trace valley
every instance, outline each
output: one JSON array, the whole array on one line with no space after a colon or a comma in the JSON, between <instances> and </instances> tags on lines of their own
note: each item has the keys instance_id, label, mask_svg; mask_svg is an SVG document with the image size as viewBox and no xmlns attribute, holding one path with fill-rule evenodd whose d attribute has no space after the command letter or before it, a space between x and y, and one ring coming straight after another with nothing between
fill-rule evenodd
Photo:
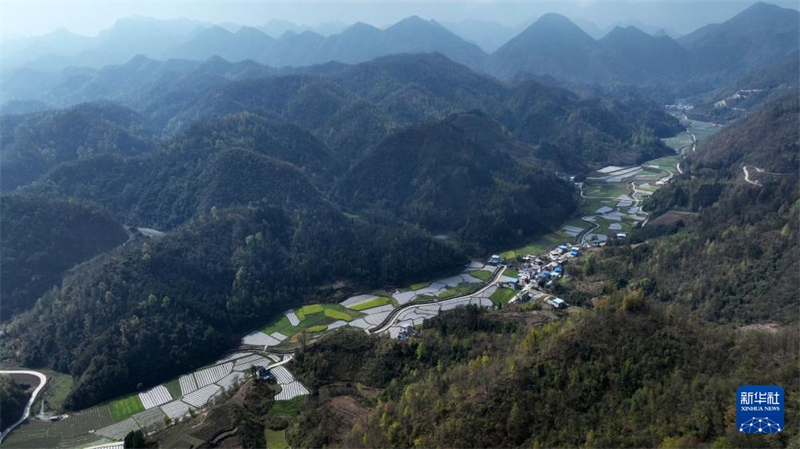
<instances>
[{"instance_id":1,"label":"valley","mask_svg":"<svg viewBox=\"0 0 800 449\"><path fill-rule=\"evenodd\" d=\"M376 2L319 4L309 11L291 3L224 3L170 4L186 18L166 18L166 4L150 3L154 17L140 16L143 5L124 5L132 14L98 8L78 22L70 0L49 4L50 18L23 1L8 9L0 35L0 448L152 449L156 448L617 447L800 447L800 378L797 291L800 280L800 12L795 4L670 2L584 3L399 3L379 10ZM754 385L772 386L782 400L763 436L748 434L738 394ZM92 29L93 35L74 33L77 25Z\"/></svg>"},{"instance_id":2,"label":"valley","mask_svg":"<svg viewBox=\"0 0 800 449\"><path fill-rule=\"evenodd\" d=\"M517 291L510 282L520 283L528 264L521 261L550 257L551 250L564 243L589 251L615 240L624 240L632 229L647 224L648 213L642 210L641 203L675 176L681 159L694 150L699 140L707 138L720 128L713 124L683 118L686 131L664 140L675 152L675 156L659 158L633 167L605 167L589 174L585 181L575 183L582 199L579 205L580 221L571 218L555 231L519 248L500 252L502 264L487 264L473 260L459 274L388 291L379 290L352 296L338 303L312 303L287 311L278 319L244 336L238 350L192 373L187 373L156 387L85 410L66 414L54 423L30 421L10 435L9 442L16 447L36 447L43 444L53 447L68 447L77 443L88 446L98 446L113 443L133 431L158 432L224 402L261 367L268 367L280 386L273 400L290 402L309 394L309 388L295 379L290 370L294 353L345 327L361 329L369 334L404 340L411 337L424 321L454 308L472 305L483 308L502 308L510 303L530 301L547 310L540 312L539 326L558 319L558 308L548 302L558 297L552 293L554 281L536 287L532 281ZM163 236L160 231L138 228L146 236ZM569 314L577 310L567 303L564 310Z\"/></svg>"}]
</instances>

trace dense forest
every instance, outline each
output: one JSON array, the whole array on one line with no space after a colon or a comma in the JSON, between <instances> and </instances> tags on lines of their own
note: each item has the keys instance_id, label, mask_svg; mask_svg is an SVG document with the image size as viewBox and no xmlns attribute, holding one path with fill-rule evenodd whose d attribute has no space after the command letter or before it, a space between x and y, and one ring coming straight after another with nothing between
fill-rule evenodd
<instances>
[{"instance_id":1,"label":"dense forest","mask_svg":"<svg viewBox=\"0 0 800 449\"><path fill-rule=\"evenodd\" d=\"M520 145L507 137L499 125L479 113L454 115L441 122L412 128L399 132L388 138L342 176L333 196L339 202L359 210L372 210L378 213L392 214L436 232L455 232L462 243L475 247L468 252L476 254L517 242L526 236L559 226L576 208L576 190L552 174L518 161L511 154L521 151Z\"/></svg>"},{"instance_id":2,"label":"dense forest","mask_svg":"<svg viewBox=\"0 0 800 449\"><path fill-rule=\"evenodd\" d=\"M794 355L798 343L797 334L788 329L773 335L759 332L738 332L728 328L704 323L679 304L666 307L648 299L631 300L636 292L620 291L606 296L593 311L531 329L520 323L512 309L487 314L476 309L460 309L426 321L421 338L402 343L343 331L307 349L296 369L307 383L319 387L339 380L384 389L375 400L360 399L367 410L350 429L338 427L341 416L331 411L330 400L312 396L290 432L292 445L302 447L525 447L586 446L684 447L688 446L743 447L785 447L798 438L796 429L756 439L735 430L733 391L741 384L781 384L787 387L787 423L798 419L796 379L799 374Z\"/></svg>"},{"instance_id":3,"label":"dense forest","mask_svg":"<svg viewBox=\"0 0 800 449\"><path fill-rule=\"evenodd\" d=\"M58 282L63 274L75 265L125 242L129 238L124 229L101 208L77 202L26 195L2 194L0 198L0 232L4 240L0 258L0 294L3 300L0 320L8 320L20 311L28 309L45 291Z\"/></svg>"},{"instance_id":4,"label":"dense forest","mask_svg":"<svg viewBox=\"0 0 800 449\"><path fill-rule=\"evenodd\" d=\"M134 112L119 106L108 104L83 104L63 110L40 112L27 115L0 115L0 145L4 149L0 154L2 181L0 190L7 191L34 181L48 170L60 163L100 154L134 155L151 151L154 147L153 134L146 122Z\"/></svg>"},{"instance_id":5,"label":"dense forest","mask_svg":"<svg viewBox=\"0 0 800 449\"><path fill-rule=\"evenodd\" d=\"M360 289L410 282L432 272L463 266L467 259L460 252L412 228L353 219L326 208L290 211L265 204L259 207L214 210L162 238L129 244L68 274L60 286L46 293L29 312L20 316L7 327L6 350L17 354L25 366L45 366L70 374L77 380L66 402L67 409L82 408L164 380L209 362L239 341L246 330L262 324L283 311L304 301L324 300L333 301Z\"/></svg>"}]
</instances>

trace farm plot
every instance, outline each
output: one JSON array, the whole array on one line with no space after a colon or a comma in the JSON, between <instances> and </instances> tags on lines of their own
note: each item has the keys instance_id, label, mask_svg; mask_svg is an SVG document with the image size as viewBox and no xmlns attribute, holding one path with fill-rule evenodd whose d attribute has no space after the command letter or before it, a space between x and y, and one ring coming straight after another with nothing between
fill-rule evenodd
<instances>
[{"instance_id":1,"label":"farm plot","mask_svg":"<svg viewBox=\"0 0 800 449\"><path fill-rule=\"evenodd\" d=\"M114 424L107 406L98 406L79 413L70 414L67 418L53 423L31 420L25 422L7 436L3 443L2 447L19 448L37 448L78 447L91 444L101 437L90 433L99 428Z\"/></svg>"},{"instance_id":2,"label":"farm plot","mask_svg":"<svg viewBox=\"0 0 800 449\"><path fill-rule=\"evenodd\" d=\"M190 373L190 374L180 376L179 381L182 395L186 395L198 389L198 387L195 380L194 375Z\"/></svg>"},{"instance_id":3,"label":"farm plot","mask_svg":"<svg viewBox=\"0 0 800 449\"><path fill-rule=\"evenodd\" d=\"M391 300L386 297L378 297L376 296L371 299L367 301L360 302L356 304L347 307L353 310L358 311L365 311L365 310L385 305L390 304Z\"/></svg>"},{"instance_id":4,"label":"farm plot","mask_svg":"<svg viewBox=\"0 0 800 449\"><path fill-rule=\"evenodd\" d=\"M290 400L296 397L309 394L309 392L299 381L295 381L285 385L281 385L282 389L280 393L275 396L275 401L283 401Z\"/></svg>"},{"instance_id":5,"label":"farm plot","mask_svg":"<svg viewBox=\"0 0 800 449\"><path fill-rule=\"evenodd\" d=\"M242 338L242 343L246 345L261 346L275 346L281 342L270 335L260 331L254 331Z\"/></svg>"},{"instance_id":6,"label":"farm plot","mask_svg":"<svg viewBox=\"0 0 800 449\"><path fill-rule=\"evenodd\" d=\"M163 405L159 408L171 419L174 420L186 415L189 412L190 406L186 403L180 400L176 400Z\"/></svg>"},{"instance_id":7,"label":"farm plot","mask_svg":"<svg viewBox=\"0 0 800 449\"><path fill-rule=\"evenodd\" d=\"M327 326L327 330L333 330L347 325L348 323L344 321L337 321L332 323Z\"/></svg>"},{"instance_id":8,"label":"farm plot","mask_svg":"<svg viewBox=\"0 0 800 449\"><path fill-rule=\"evenodd\" d=\"M254 356L239 360L234 367L234 370L240 372L245 371L249 369L254 366L269 366L269 361L263 357L258 355L254 355Z\"/></svg>"},{"instance_id":9,"label":"farm plot","mask_svg":"<svg viewBox=\"0 0 800 449\"><path fill-rule=\"evenodd\" d=\"M206 369L195 372L194 375L197 382L197 386L201 388L216 382L224 377L232 371L234 365L231 361L221 365L217 365Z\"/></svg>"},{"instance_id":10,"label":"farm plot","mask_svg":"<svg viewBox=\"0 0 800 449\"><path fill-rule=\"evenodd\" d=\"M397 304L403 305L415 299L417 295L414 291L401 292L397 291L391 296L399 303Z\"/></svg>"},{"instance_id":11,"label":"farm plot","mask_svg":"<svg viewBox=\"0 0 800 449\"><path fill-rule=\"evenodd\" d=\"M220 386L226 391L230 390L240 383L245 377L243 373L234 371L216 383Z\"/></svg>"},{"instance_id":12,"label":"farm plot","mask_svg":"<svg viewBox=\"0 0 800 449\"><path fill-rule=\"evenodd\" d=\"M137 414L132 417L142 429L152 429L158 426L162 426L166 415L158 406L154 408L151 408L143 412Z\"/></svg>"},{"instance_id":13,"label":"farm plot","mask_svg":"<svg viewBox=\"0 0 800 449\"><path fill-rule=\"evenodd\" d=\"M285 315L287 319L288 319L292 326L297 326L300 324L300 320L293 310L288 310L290 311L285 312Z\"/></svg>"},{"instance_id":14,"label":"farm plot","mask_svg":"<svg viewBox=\"0 0 800 449\"><path fill-rule=\"evenodd\" d=\"M274 375L279 384L287 384L295 381L293 376L287 369L282 366L273 368L269 371Z\"/></svg>"},{"instance_id":15,"label":"farm plot","mask_svg":"<svg viewBox=\"0 0 800 449\"><path fill-rule=\"evenodd\" d=\"M204 406L208 403L210 399L220 392L220 387L214 384L203 387L181 399L188 404L197 408L200 408Z\"/></svg>"},{"instance_id":16,"label":"farm plot","mask_svg":"<svg viewBox=\"0 0 800 449\"><path fill-rule=\"evenodd\" d=\"M355 308L364 303L368 303L379 298L378 296L372 295L359 295L348 298L340 303L342 306L358 310Z\"/></svg>"},{"instance_id":17,"label":"farm plot","mask_svg":"<svg viewBox=\"0 0 800 449\"><path fill-rule=\"evenodd\" d=\"M144 410L144 407L138 395L132 395L113 401L108 405L111 417L114 422L119 422L135 414Z\"/></svg>"},{"instance_id":18,"label":"farm plot","mask_svg":"<svg viewBox=\"0 0 800 449\"><path fill-rule=\"evenodd\" d=\"M516 293L514 290L506 288L498 288L489 298L496 304L501 304L506 305L514 297Z\"/></svg>"},{"instance_id":19,"label":"farm plot","mask_svg":"<svg viewBox=\"0 0 800 449\"><path fill-rule=\"evenodd\" d=\"M147 391L143 392L138 395L145 409L150 409L152 408L170 401L173 399L166 387L159 385Z\"/></svg>"},{"instance_id":20,"label":"farm plot","mask_svg":"<svg viewBox=\"0 0 800 449\"><path fill-rule=\"evenodd\" d=\"M96 431L97 434L113 440L117 440L122 439L129 433L140 429L140 427L133 418L128 418L123 421L117 423L103 428Z\"/></svg>"}]
</instances>

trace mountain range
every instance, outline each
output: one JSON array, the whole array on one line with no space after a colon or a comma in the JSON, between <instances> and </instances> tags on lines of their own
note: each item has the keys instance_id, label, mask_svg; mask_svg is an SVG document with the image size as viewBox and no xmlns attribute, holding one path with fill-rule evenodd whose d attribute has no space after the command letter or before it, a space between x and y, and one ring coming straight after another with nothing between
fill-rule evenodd
<instances>
[{"instance_id":1,"label":"mountain range","mask_svg":"<svg viewBox=\"0 0 800 449\"><path fill-rule=\"evenodd\" d=\"M275 38L256 27L239 27L235 32L220 26L201 26L197 23L148 21L143 19L124 19L95 38L78 37L61 30L28 44L24 52L28 57L23 66L29 69L51 71L72 67L98 68L125 62L138 53L156 59L185 59L202 61L215 56L234 62L250 60L272 67L309 66L334 61L352 64L391 54L437 52L472 69L506 79L525 74L536 76L548 75L567 82L611 84L620 83L664 89L680 89L682 94L714 88L763 64L779 60L798 47L800 31L799 11L757 2L724 23L708 25L675 40L666 33L648 33L632 25L616 26L597 39L563 16L551 13L543 15L522 30L504 31L502 27L486 28L483 22L440 23L412 16L383 29L360 22L326 36L304 27L287 27L284 33ZM489 54L474 42L481 41L480 32L494 35ZM4 66L13 68L15 52L11 51ZM136 39L145 34L148 39Z\"/></svg>"}]
</instances>

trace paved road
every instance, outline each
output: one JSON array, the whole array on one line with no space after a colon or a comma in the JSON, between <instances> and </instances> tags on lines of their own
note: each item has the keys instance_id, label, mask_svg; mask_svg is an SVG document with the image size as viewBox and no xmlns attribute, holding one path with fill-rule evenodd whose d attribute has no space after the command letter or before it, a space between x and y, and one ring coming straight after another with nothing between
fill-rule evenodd
<instances>
[{"instance_id":1,"label":"paved road","mask_svg":"<svg viewBox=\"0 0 800 449\"><path fill-rule=\"evenodd\" d=\"M466 298L478 296L479 295L494 285L505 270L506 266L502 264L490 280L480 289L472 293L432 303L410 304L396 308L392 311L386 321L378 327L369 329L366 331L371 334L375 334L384 332L397 323L397 316L403 311L421 307L439 304L445 304L449 302L461 300Z\"/></svg>"},{"instance_id":2,"label":"paved road","mask_svg":"<svg viewBox=\"0 0 800 449\"><path fill-rule=\"evenodd\" d=\"M40 392L44 387L46 383L46 376L40 372L23 370L0 370L0 374L22 374L31 375L39 378L40 382L33 392L29 400L24 409L23 415L20 420L12 425L0 434L0 442L15 428L25 421L29 416L32 405Z\"/></svg>"}]
</instances>

